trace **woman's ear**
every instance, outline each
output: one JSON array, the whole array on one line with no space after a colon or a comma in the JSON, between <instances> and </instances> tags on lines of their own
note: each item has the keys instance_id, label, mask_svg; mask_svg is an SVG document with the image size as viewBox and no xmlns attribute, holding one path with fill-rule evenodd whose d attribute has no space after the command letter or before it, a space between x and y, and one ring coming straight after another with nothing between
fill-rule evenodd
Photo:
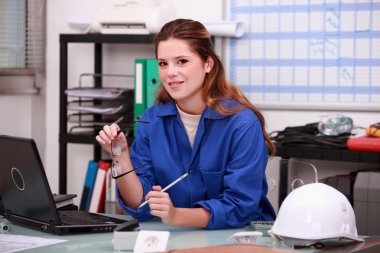
<instances>
[{"instance_id":1,"label":"woman's ear","mask_svg":"<svg viewBox=\"0 0 380 253\"><path fill-rule=\"evenodd\" d=\"M214 65L214 60L210 57L208 57L205 63L205 69L206 73L210 73Z\"/></svg>"}]
</instances>

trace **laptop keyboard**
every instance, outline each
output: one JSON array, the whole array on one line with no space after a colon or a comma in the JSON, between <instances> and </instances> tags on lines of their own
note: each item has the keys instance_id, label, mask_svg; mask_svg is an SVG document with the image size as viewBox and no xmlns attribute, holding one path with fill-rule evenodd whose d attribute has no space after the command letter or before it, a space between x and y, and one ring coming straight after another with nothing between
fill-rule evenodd
<instances>
[{"instance_id":1,"label":"laptop keyboard","mask_svg":"<svg viewBox=\"0 0 380 253\"><path fill-rule=\"evenodd\" d=\"M92 213L90 213L82 211L60 211L59 213L62 223L68 225L87 225L106 224L110 224L114 223L113 218L100 215Z\"/></svg>"}]
</instances>

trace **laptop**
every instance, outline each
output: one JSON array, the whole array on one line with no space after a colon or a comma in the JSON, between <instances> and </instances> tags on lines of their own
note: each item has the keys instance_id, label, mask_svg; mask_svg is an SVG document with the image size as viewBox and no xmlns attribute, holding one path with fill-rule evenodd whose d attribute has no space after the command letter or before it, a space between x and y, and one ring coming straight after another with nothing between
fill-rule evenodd
<instances>
[{"instance_id":1,"label":"laptop","mask_svg":"<svg viewBox=\"0 0 380 253\"><path fill-rule=\"evenodd\" d=\"M35 141L32 139L0 135L0 198L2 206L2 215L12 222L16 224L52 233L60 234L98 232L110 232L122 227L124 231L132 230L138 226L137 219L132 219L126 220L88 212L79 210L62 211L57 209Z\"/></svg>"}]
</instances>

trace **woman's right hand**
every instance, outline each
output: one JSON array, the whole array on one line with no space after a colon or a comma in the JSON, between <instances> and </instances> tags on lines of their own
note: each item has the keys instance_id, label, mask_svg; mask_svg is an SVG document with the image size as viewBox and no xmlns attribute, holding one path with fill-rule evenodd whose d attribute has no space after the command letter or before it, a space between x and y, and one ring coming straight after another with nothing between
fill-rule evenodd
<instances>
[{"instance_id":1,"label":"woman's right hand","mask_svg":"<svg viewBox=\"0 0 380 253\"><path fill-rule=\"evenodd\" d=\"M106 125L102 128L104 129L98 132L100 133L96 136L96 139L103 149L111 154L111 143L117 136L117 134L120 129L120 127L115 123L114 123L110 125Z\"/></svg>"}]
</instances>

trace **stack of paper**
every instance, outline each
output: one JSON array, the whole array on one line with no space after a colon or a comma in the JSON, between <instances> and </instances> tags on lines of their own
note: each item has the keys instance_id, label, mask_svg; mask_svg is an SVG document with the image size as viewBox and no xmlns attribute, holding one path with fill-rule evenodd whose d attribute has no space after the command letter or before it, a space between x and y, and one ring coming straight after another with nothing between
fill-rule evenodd
<instances>
[{"instance_id":1,"label":"stack of paper","mask_svg":"<svg viewBox=\"0 0 380 253\"><path fill-rule=\"evenodd\" d=\"M68 96L75 97L91 98L110 99L115 99L120 97L125 92L130 91L126 89L116 88L73 88L71 89L67 89L65 92Z\"/></svg>"},{"instance_id":2,"label":"stack of paper","mask_svg":"<svg viewBox=\"0 0 380 253\"><path fill-rule=\"evenodd\" d=\"M74 205L74 203L73 199L78 196L76 195L78 194L53 194L53 197L56 204L57 209L64 207L70 206Z\"/></svg>"},{"instance_id":3,"label":"stack of paper","mask_svg":"<svg viewBox=\"0 0 380 253\"><path fill-rule=\"evenodd\" d=\"M72 110L77 111L94 113L99 114L115 114L122 111L123 107L123 105L113 106L93 105L85 105L74 103L69 103L67 107L69 109L67 110Z\"/></svg>"}]
</instances>

